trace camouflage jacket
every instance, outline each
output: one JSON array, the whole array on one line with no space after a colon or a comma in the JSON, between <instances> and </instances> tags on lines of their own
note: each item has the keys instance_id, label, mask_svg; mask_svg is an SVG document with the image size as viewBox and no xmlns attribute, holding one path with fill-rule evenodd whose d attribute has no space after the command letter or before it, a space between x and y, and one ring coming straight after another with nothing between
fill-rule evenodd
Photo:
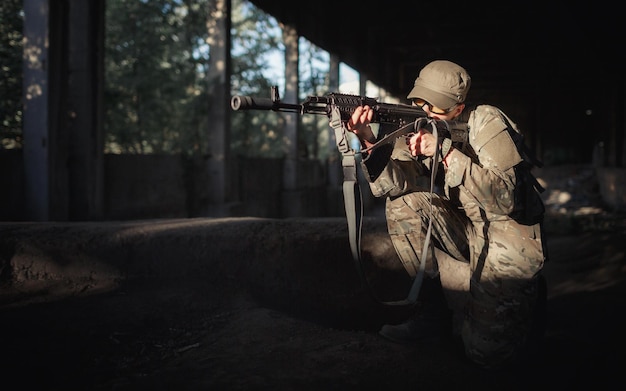
<instances>
[{"instance_id":1,"label":"camouflage jacket","mask_svg":"<svg viewBox=\"0 0 626 391\"><path fill-rule=\"evenodd\" d=\"M532 196L533 200L529 201L517 187L521 186L519 168L523 160L507 128L513 126L513 131L518 132L515 124L502 112L494 106L480 105L469 113L467 143L453 143L454 149L451 153L449 167L445 167L440 163L437 180L438 188L452 203L464 211L472 221L494 221L510 219L515 209L524 209L535 218L543 215L543 205L538 195ZM393 147L390 158L385 165L380 164L380 158L366 156L363 160L362 166L374 196L379 197L388 196L393 198L414 191L430 191L431 159L416 159L410 155L405 139L400 138Z\"/></svg>"}]
</instances>

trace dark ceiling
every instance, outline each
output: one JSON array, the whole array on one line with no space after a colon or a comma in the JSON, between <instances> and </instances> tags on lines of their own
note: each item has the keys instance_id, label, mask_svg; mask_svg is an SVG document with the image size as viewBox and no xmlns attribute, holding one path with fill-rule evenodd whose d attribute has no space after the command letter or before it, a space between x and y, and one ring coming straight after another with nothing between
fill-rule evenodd
<instances>
[{"instance_id":1,"label":"dark ceiling","mask_svg":"<svg viewBox=\"0 0 626 391\"><path fill-rule=\"evenodd\" d=\"M254 4L281 22L295 27L299 34L340 59L395 96L403 97L410 88L420 68L433 59L448 59L459 63L467 69L473 80L473 94L475 98L496 88L517 96L540 95L547 101L553 95L570 99L573 94L598 95L597 89L605 89L618 80L624 86L621 61L625 40L622 18L617 9L603 6L601 2L588 2L585 8L545 1L539 5L521 1L479 2L434 1L382 2L368 3L349 0L323 1L252 0Z\"/></svg>"}]
</instances>

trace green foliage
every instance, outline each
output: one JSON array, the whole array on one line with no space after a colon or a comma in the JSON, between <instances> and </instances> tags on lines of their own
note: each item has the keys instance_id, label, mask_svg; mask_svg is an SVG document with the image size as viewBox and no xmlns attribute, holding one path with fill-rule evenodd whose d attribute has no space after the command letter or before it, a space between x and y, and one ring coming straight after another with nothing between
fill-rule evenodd
<instances>
[{"instance_id":1,"label":"green foliage","mask_svg":"<svg viewBox=\"0 0 626 391\"><path fill-rule=\"evenodd\" d=\"M244 1L234 1L238 6L234 8L232 37L233 43L233 69L231 81L231 93L269 98L271 85L280 85L284 80L268 80L264 71L272 65L268 61L267 53L274 52L284 57L285 48L282 42L282 33L276 20ZM252 157L283 157L286 140L283 137L283 114L265 111L234 112L231 120L233 136L231 147L234 154ZM327 92L328 80L328 69L324 70L324 66L328 67L327 53L301 38L299 71L301 76L299 85L300 99L305 99L307 95L319 95ZM299 116L298 152L300 158L326 158L329 149L319 146L328 144L328 120L321 116Z\"/></svg>"},{"instance_id":2,"label":"green foliage","mask_svg":"<svg viewBox=\"0 0 626 391\"><path fill-rule=\"evenodd\" d=\"M105 153L130 153L207 154L208 137L208 102L210 87L206 77L210 67L209 25L216 0L107 0L105 20L105 114ZM270 86L284 83L283 76L268 76L267 70L274 68L267 53L276 53L281 60L284 55L281 31L277 21L245 0L232 0L232 63L231 94L269 97ZM0 148L22 147L22 38L23 20L21 0L4 0L0 9L0 57L2 61L0 71ZM283 116L273 112L251 111L231 113L231 153L248 157L280 157L284 155ZM309 94L324 94L328 72L319 66L328 63L323 51L303 40L301 63L302 74L300 88L302 100ZM327 120L320 116L300 116L299 149L301 157L313 158L322 156L327 149L323 146L327 141Z\"/></svg>"},{"instance_id":3,"label":"green foliage","mask_svg":"<svg viewBox=\"0 0 626 391\"><path fill-rule=\"evenodd\" d=\"M210 61L210 51L207 24L211 17L211 10L214 5L212 0L162 0L145 2L133 0L109 0L107 4L105 53L106 85L106 124L105 153L163 153L206 154L208 141L207 108L210 87L206 78ZM232 21L232 91L237 94L269 96L270 86L277 81L267 81L265 73L270 66L267 53L281 50L281 33L276 21L245 0L233 0ZM235 155L254 157L280 157L283 153L282 127L279 116L271 112L250 112L231 116L231 152Z\"/></svg>"},{"instance_id":4,"label":"green foliage","mask_svg":"<svg viewBox=\"0 0 626 391\"><path fill-rule=\"evenodd\" d=\"M105 127L106 131L105 152L112 153L186 153L200 147L202 134L198 128L203 111L201 99L208 88L202 83L208 57L206 22L210 8L210 0L153 0L148 2L132 0L107 0L105 51L106 86L105 91L106 106Z\"/></svg>"},{"instance_id":5,"label":"green foliage","mask_svg":"<svg viewBox=\"0 0 626 391\"><path fill-rule=\"evenodd\" d=\"M277 80L268 80L264 74L265 70L271 66L266 54L273 51L285 51L282 45L280 29L276 21L247 1L234 0L233 4L231 37L233 49L231 54L232 62L231 94L269 97L271 86L277 84ZM235 155L250 157L282 157L284 142L282 135L282 117L273 112L261 111L231 112L231 152Z\"/></svg>"},{"instance_id":6,"label":"green foliage","mask_svg":"<svg viewBox=\"0 0 626 391\"><path fill-rule=\"evenodd\" d=\"M0 66L0 149L18 148L22 146L22 82L23 78L22 65L22 35L23 25L22 0L3 0L0 10L0 57L1 61Z\"/></svg>"},{"instance_id":7,"label":"green foliage","mask_svg":"<svg viewBox=\"0 0 626 391\"><path fill-rule=\"evenodd\" d=\"M301 73L300 84L301 99L305 99L307 95L324 95L328 93L329 77L329 59L328 53L322 50L304 38L300 38L299 72ZM318 158L324 160L328 157L329 150L328 146L330 141L328 136L330 130L327 118L314 117L310 116L306 117L302 117L299 135L299 144L302 157L313 159ZM332 145L330 149L334 152L337 146Z\"/></svg>"}]
</instances>

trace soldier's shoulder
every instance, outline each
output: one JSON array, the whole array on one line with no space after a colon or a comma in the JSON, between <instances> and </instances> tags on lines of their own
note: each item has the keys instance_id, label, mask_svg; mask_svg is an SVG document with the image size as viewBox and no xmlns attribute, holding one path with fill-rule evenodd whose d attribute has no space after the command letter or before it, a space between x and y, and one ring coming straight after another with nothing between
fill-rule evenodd
<instances>
[{"instance_id":1,"label":"soldier's shoulder","mask_svg":"<svg viewBox=\"0 0 626 391\"><path fill-rule=\"evenodd\" d=\"M500 109L495 106L487 104L482 104L472 107L470 115L483 118L494 117L500 117L501 113Z\"/></svg>"}]
</instances>

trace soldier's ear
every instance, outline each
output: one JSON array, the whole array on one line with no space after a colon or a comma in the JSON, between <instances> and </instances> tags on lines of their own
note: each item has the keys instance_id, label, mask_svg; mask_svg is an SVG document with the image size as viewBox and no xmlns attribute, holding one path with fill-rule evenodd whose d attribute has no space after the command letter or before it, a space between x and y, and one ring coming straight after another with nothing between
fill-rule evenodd
<instances>
[{"instance_id":1,"label":"soldier's ear","mask_svg":"<svg viewBox=\"0 0 626 391\"><path fill-rule=\"evenodd\" d=\"M457 105L454 110L454 118L458 117L463 111L465 107L465 103L461 103Z\"/></svg>"}]
</instances>

